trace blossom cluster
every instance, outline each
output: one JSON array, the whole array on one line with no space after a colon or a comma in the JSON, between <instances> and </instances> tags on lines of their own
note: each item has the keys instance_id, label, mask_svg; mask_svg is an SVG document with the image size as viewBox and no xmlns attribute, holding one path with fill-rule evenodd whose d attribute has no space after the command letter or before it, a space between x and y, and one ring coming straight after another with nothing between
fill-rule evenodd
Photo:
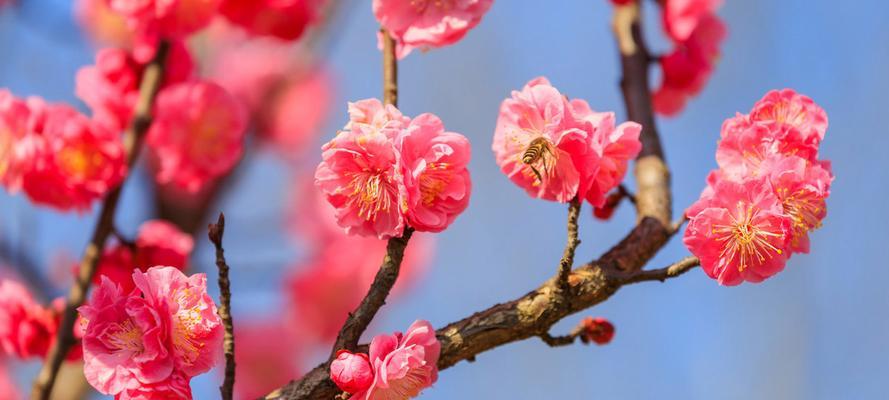
<instances>
[{"instance_id":1,"label":"blossom cluster","mask_svg":"<svg viewBox=\"0 0 889 400\"><path fill-rule=\"evenodd\" d=\"M655 111L664 115L675 115L683 109L688 99L698 94L703 88L712 73L720 52L719 48L726 35L726 29L723 23L714 13L721 6L722 0L665 0L663 4L663 17L665 30L674 44L674 49L660 59L662 81L652 98Z\"/></svg>"},{"instance_id":2,"label":"blossom cluster","mask_svg":"<svg viewBox=\"0 0 889 400\"><path fill-rule=\"evenodd\" d=\"M325 0L223 0L219 11L229 22L242 28L253 35L268 36L286 40L295 40L302 36L307 27L317 20L326 2Z\"/></svg>"},{"instance_id":3,"label":"blossom cluster","mask_svg":"<svg viewBox=\"0 0 889 400\"><path fill-rule=\"evenodd\" d=\"M70 210L83 211L89 209L92 203L120 184L127 170L122 140L118 135L66 105L48 103L39 98L19 99L4 89L0 89L0 184L13 194L22 190L34 203L48 206L65 211Z\"/></svg>"},{"instance_id":4,"label":"blossom cluster","mask_svg":"<svg viewBox=\"0 0 889 400\"><path fill-rule=\"evenodd\" d=\"M698 201L685 212L690 221L683 240L691 252L700 258L703 270L722 285L737 285L744 281L759 282L781 271L792 254L809 252L809 232L819 227L826 214L826 203L833 177L829 162L818 159L819 147L829 125L825 111L810 99L789 89L769 92L757 102L749 114L739 114L724 121L716 156L720 169L711 172L707 179L708 184Z\"/></svg>"},{"instance_id":5,"label":"blossom cluster","mask_svg":"<svg viewBox=\"0 0 889 400\"><path fill-rule=\"evenodd\" d=\"M494 0L372 0L373 13L380 23L396 42L398 58L403 58L415 48L421 49L442 47L455 43L464 37L468 31L476 26L492 4Z\"/></svg>"},{"instance_id":6,"label":"blossom cluster","mask_svg":"<svg viewBox=\"0 0 889 400\"><path fill-rule=\"evenodd\" d=\"M223 328L214 303L207 293L205 274L196 274L189 277L174 267L155 266L145 271L135 270L132 275L133 290L128 292L104 276L87 303L78 309L82 318L84 371L88 382L100 393L114 395L116 399L172 398L191 399L190 379L213 368L221 357Z\"/></svg>"},{"instance_id":7,"label":"blossom cluster","mask_svg":"<svg viewBox=\"0 0 889 400\"><path fill-rule=\"evenodd\" d=\"M55 300L48 306L43 306L36 301L26 287L17 281L9 279L0 279L0 349L4 354L21 359L38 358L44 358L55 340L60 324L61 314L64 307L64 300L60 298ZM67 360L80 360L81 354L78 348L68 353Z\"/></svg>"},{"instance_id":8,"label":"blossom cluster","mask_svg":"<svg viewBox=\"0 0 889 400\"><path fill-rule=\"evenodd\" d=\"M432 385L437 379L438 370L437 365L441 346L435 335L435 331L428 321L418 320L409 327L406 333L396 332L391 335L378 335L372 339L369 349L369 354L340 350L330 366L330 376L340 389L351 394L353 399L364 400L406 399L418 396L422 390Z\"/></svg>"},{"instance_id":9,"label":"blossom cluster","mask_svg":"<svg viewBox=\"0 0 889 400\"><path fill-rule=\"evenodd\" d=\"M616 126L614 112L594 112L586 101L578 99L569 100L544 77L531 80L521 91L513 91L511 97L502 102L492 145L496 160L503 173L532 197L565 203L575 198L588 200L594 207L604 207L608 193L619 185L626 172L629 160L635 157L641 149L639 138L642 126L633 122L626 122Z\"/></svg>"},{"instance_id":10,"label":"blossom cluster","mask_svg":"<svg viewBox=\"0 0 889 400\"><path fill-rule=\"evenodd\" d=\"M470 143L463 135L445 130L442 120L429 112L410 119L392 105L384 105L377 99L369 99L349 104L350 120L342 131L332 140L323 146L322 160L315 172L315 183L335 209L338 224L350 234L373 236L383 239L401 236L406 225L420 231L439 232L449 226L468 205L472 183L467 167L470 160Z\"/></svg>"}]
</instances>

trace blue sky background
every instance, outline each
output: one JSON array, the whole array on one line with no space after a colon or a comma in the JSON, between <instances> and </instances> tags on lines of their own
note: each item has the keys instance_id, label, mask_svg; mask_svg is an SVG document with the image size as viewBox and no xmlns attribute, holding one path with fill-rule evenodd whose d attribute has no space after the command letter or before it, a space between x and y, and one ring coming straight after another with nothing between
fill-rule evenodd
<instances>
[{"instance_id":1,"label":"blue sky background","mask_svg":"<svg viewBox=\"0 0 889 400\"><path fill-rule=\"evenodd\" d=\"M531 399L553 398L822 399L879 399L889 391L889 229L886 113L889 109L889 2L874 0L843 2L824 0L729 0L720 12L730 30L719 65L706 89L678 118L658 120L673 178L676 213L696 199L714 162L714 153L722 119L746 110L769 89L790 87L810 96L827 110L831 124L822 148L823 157L832 160L836 176L823 229L812 234L812 254L793 257L786 271L763 283L724 289L697 270L665 284L651 283L626 287L605 303L556 325L556 332L568 331L584 315L608 317L618 330L610 346L551 348L536 340L512 344L480 355L475 363L448 369L423 399L490 398ZM403 329L419 317L439 326L523 294L554 273L564 242L565 206L530 199L499 172L490 148L499 102L534 76L545 75L568 96L587 99L595 109L624 112L617 84L619 69L611 28L608 1L568 1L499 0L470 35L453 47L412 55L400 64L400 104L407 115L436 112L450 129L465 134L472 142L474 191L470 207L449 230L439 235L436 256L429 273L411 294L388 306L374 333ZM252 160L234 192L221 206L228 216L227 253L235 270L235 309L239 316L280 313L277 277L299 255L276 224L287 206L291 172L271 156ZM19 95L38 95L58 101L72 101L76 69L92 62L93 50L72 21L68 0L26 0L23 9L0 14L0 85ZM376 23L367 0L355 1L337 29L338 38L329 59L339 78L335 116L323 138L329 139L346 118L344 101L381 96L380 56L375 46ZM78 257L96 216L71 216L31 207L24 198L0 194L0 234L49 265L61 250ZM583 212L578 260L589 261L607 249L631 227L634 217L631 207L622 207L612 221L602 223ZM131 230L150 216L144 175L138 175L136 184L127 186L118 221ZM196 399L217 398L218 375L207 375L193 381ZM646 33L656 50L667 50L653 7L648 7ZM688 254L676 238L649 265L659 267ZM212 252L200 238L196 265L209 268ZM21 365L19 379L30 381L35 365ZM307 168L319 157L312 153Z\"/></svg>"}]
</instances>

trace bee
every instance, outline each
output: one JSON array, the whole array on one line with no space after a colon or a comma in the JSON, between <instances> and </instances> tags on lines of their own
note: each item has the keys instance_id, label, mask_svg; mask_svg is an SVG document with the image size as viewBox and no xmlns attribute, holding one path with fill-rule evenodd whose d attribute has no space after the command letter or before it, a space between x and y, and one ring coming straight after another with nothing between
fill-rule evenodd
<instances>
[{"instance_id":1,"label":"bee","mask_svg":"<svg viewBox=\"0 0 889 400\"><path fill-rule=\"evenodd\" d=\"M544 167L546 154L551 152L548 140L543 137L538 137L529 144L522 157L522 162L529 166L540 182L544 181L543 180L541 173L532 165L536 163L540 160L544 160Z\"/></svg>"}]
</instances>

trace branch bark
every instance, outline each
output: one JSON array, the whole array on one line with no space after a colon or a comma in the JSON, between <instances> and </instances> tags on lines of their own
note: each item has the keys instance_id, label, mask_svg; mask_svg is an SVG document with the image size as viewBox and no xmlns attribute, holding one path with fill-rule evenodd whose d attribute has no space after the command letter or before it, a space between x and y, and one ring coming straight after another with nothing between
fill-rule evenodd
<instances>
[{"instance_id":1,"label":"branch bark","mask_svg":"<svg viewBox=\"0 0 889 400\"><path fill-rule=\"evenodd\" d=\"M551 326L565 317L605 301L626 282L633 279L650 259L663 247L674 232L671 208L670 178L655 124L649 89L648 72L650 57L641 33L639 5L635 1L627 5L615 7L614 30L620 52L622 71L621 87L629 119L640 123L644 126L640 138L643 148L636 161L635 176L638 186L636 195L637 225L617 244L599 258L569 273L568 281L572 296L565 296L559 286L558 274L522 297L505 303L498 304L437 330L436 334L442 345L438 366L441 371L463 360L473 360L480 353L505 344L533 337L547 337ZM330 380L326 364L322 364L308 373L300 380L296 380L268 395L265 399L323 399L336 397L338 390Z\"/></svg>"},{"instance_id":2,"label":"branch bark","mask_svg":"<svg viewBox=\"0 0 889 400\"><path fill-rule=\"evenodd\" d=\"M576 196L569 204L567 227L567 239L566 246L560 261L559 276L559 286L567 295L569 287L568 281L570 273L574 263L574 258L576 250L581 242L578 238L578 219L581 206L581 200Z\"/></svg>"},{"instance_id":3,"label":"branch bark","mask_svg":"<svg viewBox=\"0 0 889 400\"><path fill-rule=\"evenodd\" d=\"M222 242L225 228L225 221L224 214L220 212L217 223L208 225L208 237L215 247L216 255L216 263L219 275L218 282L220 289L220 306L218 312L223 322L225 330L223 344L225 359L224 381L220 389L222 400L232 400L236 368L235 359L235 347L233 321L231 314L231 294L229 274L229 267L225 259Z\"/></svg>"},{"instance_id":4,"label":"branch bark","mask_svg":"<svg viewBox=\"0 0 889 400\"><path fill-rule=\"evenodd\" d=\"M79 269L77 279L69 292L56 339L34 384L32 395L32 399L47 400L50 395L61 365L69 350L76 342L73 329L77 316L77 308L83 304L106 241L114 228L114 216L125 181L109 193L103 202L99 218L91 239L85 250ZM124 135L124 143L130 175L141 150L141 145L145 134L152 122L151 108L162 81L164 66L168 50L168 44L161 41L155 56L146 69L141 80L139 98L137 102L132 123Z\"/></svg>"}]
</instances>

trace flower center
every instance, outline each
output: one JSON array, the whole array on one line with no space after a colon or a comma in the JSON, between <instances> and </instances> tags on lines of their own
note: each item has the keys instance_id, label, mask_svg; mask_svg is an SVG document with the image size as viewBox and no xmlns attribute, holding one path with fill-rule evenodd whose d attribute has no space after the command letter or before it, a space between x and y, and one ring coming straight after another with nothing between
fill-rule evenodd
<instances>
[{"instance_id":1,"label":"flower center","mask_svg":"<svg viewBox=\"0 0 889 400\"><path fill-rule=\"evenodd\" d=\"M421 200L424 205L430 206L435 200L444 190L450 182L451 176L449 173L449 163L429 163L426 170L419 178Z\"/></svg>"},{"instance_id":2,"label":"flower center","mask_svg":"<svg viewBox=\"0 0 889 400\"><path fill-rule=\"evenodd\" d=\"M120 323L113 324L113 333L109 334L105 341L109 346L117 350L129 351L138 353L143 350L142 337L142 333L140 329L133 324L132 320L128 319Z\"/></svg>"},{"instance_id":3,"label":"flower center","mask_svg":"<svg viewBox=\"0 0 889 400\"><path fill-rule=\"evenodd\" d=\"M389 211L392 204L391 198L387 192L388 181L384 176L384 171L374 171L366 170L361 172L351 174L351 180L348 185L351 191L349 194L349 205L358 207L359 213L359 217L369 221L375 221L377 216L381 212L385 213Z\"/></svg>"},{"instance_id":4,"label":"flower center","mask_svg":"<svg viewBox=\"0 0 889 400\"><path fill-rule=\"evenodd\" d=\"M798 190L787 196L787 188L782 188L777 191L782 200L782 204L786 213L791 217L793 231L792 244L797 245L801 236L806 234L811 230L817 229L821 227L821 218L824 208L824 200L812 192L804 190Z\"/></svg>"},{"instance_id":5,"label":"flower center","mask_svg":"<svg viewBox=\"0 0 889 400\"><path fill-rule=\"evenodd\" d=\"M786 101L780 101L775 103L770 107L763 108L758 114L757 117L764 120L773 121L780 125L787 125L799 127L805 123L807 115L805 108L801 104L793 103Z\"/></svg>"},{"instance_id":6,"label":"flower center","mask_svg":"<svg viewBox=\"0 0 889 400\"><path fill-rule=\"evenodd\" d=\"M714 225L713 234L721 235L716 240L723 242L723 248L720 257L729 260L738 259L738 271L742 272L752 265L760 264L774 255L780 255L784 252L772 244L771 239L783 237L783 233L768 231L755 224L754 220L759 212L751 205L745 205L739 201L738 206L738 216L732 215L732 223L725 225Z\"/></svg>"},{"instance_id":7,"label":"flower center","mask_svg":"<svg viewBox=\"0 0 889 400\"><path fill-rule=\"evenodd\" d=\"M59 160L61 168L67 173L81 179L85 179L93 175L101 166L104 160L98 152L91 148L85 145L65 147L59 154Z\"/></svg>"},{"instance_id":8,"label":"flower center","mask_svg":"<svg viewBox=\"0 0 889 400\"><path fill-rule=\"evenodd\" d=\"M200 312L200 306L196 301L196 296L192 288L187 288L177 292L174 296L179 306L176 316L175 330L173 336L173 345L182 352L186 363L191 364L197 359L204 344L197 340L194 336L194 328L200 324L203 320Z\"/></svg>"}]
</instances>

